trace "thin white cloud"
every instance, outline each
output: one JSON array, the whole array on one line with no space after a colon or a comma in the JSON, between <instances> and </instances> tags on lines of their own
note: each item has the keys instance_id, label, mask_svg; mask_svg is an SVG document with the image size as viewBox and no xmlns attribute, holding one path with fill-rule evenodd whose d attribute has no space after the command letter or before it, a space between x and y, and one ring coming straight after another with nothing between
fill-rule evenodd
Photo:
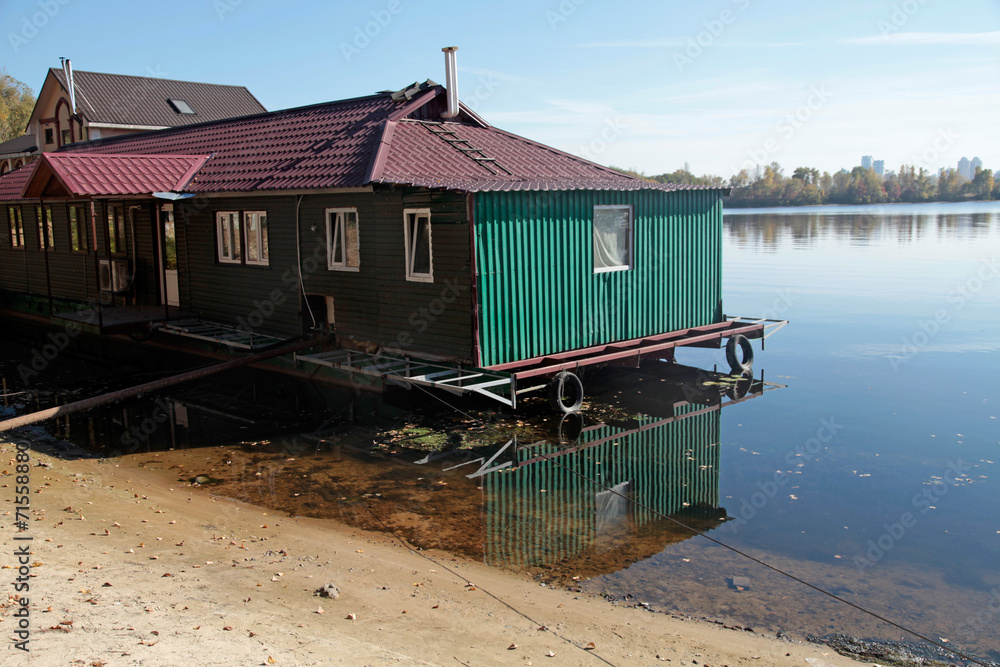
<instances>
[{"instance_id":1,"label":"thin white cloud","mask_svg":"<svg viewBox=\"0 0 1000 667\"><path fill-rule=\"evenodd\" d=\"M488 68L459 66L459 72L483 77L492 78L505 82L512 83L528 83L530 79L505 72Z\"/></svg>"},{"instance_id":2,"label":"thin white cloud","mask_svg":"<svg viewBox=\"0 0 1000 667\"><path fill-rule=\"evenodd\" d=\"M991 32L963 33L929 32L904 32L858 38L847 39L844 43L867 45L883 45L887 44L896 45L1000 45L1000 30Z\"/></svg>"},{"instance_id":3,"label":"thin white cloud","mask_svg":"<svg viewBox=\"0 0 1000 667\"><path fill-rule=\"evenodd\" d=\"M638 48L683 48L689 44L689 38L671 38L673 39L623 41L595 42L579 44L581 48L613 48L617 49ZM784 48L808 46L807 42L762 42L728 41L720 39L713 42L711 46L721 48Z\"/></svg>"},{"instance_id":4,"label":"thin white cloud","mask_svg":"<svg viewBox=\"0 0 1000 667\"><path fill-rule=\"evenodd\" d=\"M618 49L631 48L676 48L686 46L686 40L679 38L674 39L644 40L595 42L579 44L578 46L584 48L614 48Z\"/></svg>"}]
</instances>

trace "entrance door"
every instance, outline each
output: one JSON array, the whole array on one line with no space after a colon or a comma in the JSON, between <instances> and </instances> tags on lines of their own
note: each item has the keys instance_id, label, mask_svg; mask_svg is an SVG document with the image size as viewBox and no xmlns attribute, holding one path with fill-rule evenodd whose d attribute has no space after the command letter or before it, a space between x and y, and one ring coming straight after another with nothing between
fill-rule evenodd
<instances>
[{"instance_id":1,"label":"entrance door","mask_svg":"<svg viewBox=\"0 0 1000 667\"><path fill-rule=\"evenodd\" d=\"M178 272L176 230L173 210L165 207L162 212L163 260L164 271L162 292L165 303L169 306L180 307Z\"/></svg>"}]
</instances>

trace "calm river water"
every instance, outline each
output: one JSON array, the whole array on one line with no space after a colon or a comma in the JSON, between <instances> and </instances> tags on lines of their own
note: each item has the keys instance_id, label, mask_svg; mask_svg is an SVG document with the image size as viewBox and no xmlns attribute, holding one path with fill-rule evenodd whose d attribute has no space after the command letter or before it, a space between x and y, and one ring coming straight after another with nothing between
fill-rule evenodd
<instances>
[{"instance_id":1,"label":"calm river water","mask_svg":"<svg viewBox=\"0 0 1000 667\"><path fill-rule=\"evenodd\" d=\"M732 210L725 217L724 304L728 315L764 315L792 321L770 339L754 365L788 388L721 412L720 503L733 518L708 534L928 636L997 659L1000 644L1000 286L1000 204L984 203ZM905 634L697 537L673 546L629 568L588 581L584 588L621 596L628 592L654 605L789 631L822 634L835 631L897 639ZM704 365L720 359L706 351L679 352L678 361ZM730 578L747 577L749 586L739 591Z\"/></svg>"}]
</instances>

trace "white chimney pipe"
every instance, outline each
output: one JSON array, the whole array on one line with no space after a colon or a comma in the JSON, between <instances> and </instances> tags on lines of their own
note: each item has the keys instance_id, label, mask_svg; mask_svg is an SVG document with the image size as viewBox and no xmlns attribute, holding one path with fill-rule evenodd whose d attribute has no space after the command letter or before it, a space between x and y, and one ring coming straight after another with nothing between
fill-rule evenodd
<instances>
[{"instance_id":1,"label":"white chimney pipe","mask_svg":"<svg viewBox=\"0 0 1000 667\"><path fill-rule=\"evenodd\" d=\"M71 114L77 114L77 109L75 99L75 89L70 59L66 58L63 61L63 65L64 73L66 77L68 90L70 98Z\"/></svg>"},{"instance_id":2,"label":"white chimney pipe","mask_svg":"<svg viewBox=\"0 0 1000 667\"><path fill-rule=\"evenodd\" d=\"M459 102L457 84L457 58L456 53L458 47L444 47L442 50L445 54L446 81L447 103L447 110L441 114L441 117L447 119L456 117L459 113Z\"/></svg>"}]
</instances>

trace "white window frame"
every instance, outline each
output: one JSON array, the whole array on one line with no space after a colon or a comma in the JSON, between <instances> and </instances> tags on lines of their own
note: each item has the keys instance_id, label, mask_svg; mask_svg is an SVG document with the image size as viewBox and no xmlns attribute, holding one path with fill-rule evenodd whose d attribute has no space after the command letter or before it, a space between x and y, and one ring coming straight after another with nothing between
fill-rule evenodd
<instances>
[{"instance_id":1,"label":"white window frame","mask_svg":"<svg viewBox=\"0 0 1000 667\"><path fill-rule=\"evenodd\" d=\"M245 264L252 266L269 266L269 243L267 225L267 212L262 210L255 210L251 211L244 211L242 217L242 226L241 230L244 238L243 253ZM250 260L250 249L251 221L253 216L257 216L257 224L254 232L258 253L258 260Z\"/></svg>"},{"instance_id":2,"label":"white window frame","mask_svg":"<svg viewBox=\"0 0 1000 667\"><path fill-rule=\"evenodd\" d=\"M594 216L592 220L591 235L592 244L594 243L593 239L593 235L596 230L596 223L597 211L611 209L613 210L624 209L628 210L628 246L626 264L622 265L607 267L600 267L594 266L593 271L595 274L631 270L634 264L634 231L635 225L633 205L594 205Z\"/></svg>"},{"instance_id":3,"label":"white window frame","mask_svg":"<svg viewBox=\"0 0 1000 667\"><path fill-rule=\"evenodd\" d=\"M433 249L431 215L430 209L423 208L421 209L404 209L404 237L406 281L433 283ZM410 215L417 217L427 217L428 239L428 273L416 273L412 270L413 258L412 253L416 250L410 235Z\"/></svg>"},{"instance_id":4,"label":"white window frame","mask_svg":"<svg viewBox=\"0 0 1000 667\"><path fill-rule=\"evenodd\" d=\"M233 221L239 226L241 219L238 211L216 211L216 231L217 259L220 263L233 264L241 264L244 250L242 242L242 230L237 228L234 236ZM240 244L240 254L236 257L234 251L236 246L234 240ZM223 240L228 240L228 252L224 245Z\"/></svg>"},{"instance_id":5,"label":"white window frame","mask_svg":"<svg viewBox=\"0 0 1000 667\"><path fill-rule=\"evenodd\" d=\"M360 272L360 228L357 208L325 208L326 227L328 270L355 272ZM357 264L353 266L348 263L349 253L347 245L346 223L345 214L354 214L355 222L358 227L358 239L355 251L357 255ZM334 260L334 240L339 241L342 251L343 261L338 262Z\"/></svg>"}]
</instances>

